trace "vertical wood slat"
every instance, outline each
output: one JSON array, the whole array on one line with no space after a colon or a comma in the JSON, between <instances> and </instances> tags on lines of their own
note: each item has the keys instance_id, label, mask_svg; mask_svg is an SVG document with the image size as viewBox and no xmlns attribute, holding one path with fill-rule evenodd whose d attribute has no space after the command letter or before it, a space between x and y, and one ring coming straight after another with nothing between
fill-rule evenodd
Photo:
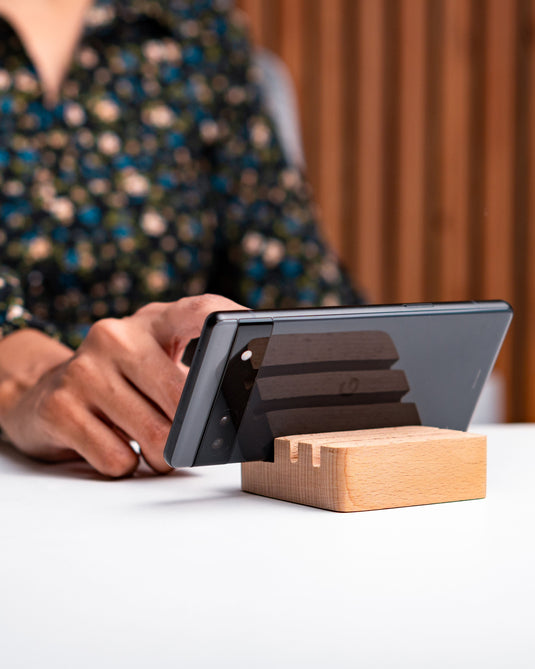
<instances>
[{"instance_id":1,"label":"vertical wood slat","mask_svg":"<svg viewBox=\"0 0 535 669\"><path fill-rule=\"evenodd\" d=\"M529 149L528 160L527 191L528 195L525 257L527 261L525 265L527 273L526 279L524 308L525 312L524 355L516 357L521 358L526 370L525 383L526 414L523 420L535 421L535 119L535 0L530 0L529 7L529 22L527 27L529 40L528 57L529 88L528 109L528 120L527 136Z\"/></svg>"},{"instance_id":2,"label":"vertical wood slat","mask_svg":"<svg viewBox=\"0 0 535 669\"><path fill-rule=\"evenodd\" d=\"M252 41L256 44L264 44L264 38L263 31L264 23L262 19L263 9L263 0L240 0L239 5L246 14L249 20Z\"/></svg>"},{"instance_id":3,"label":"vertical wood slat","mask_svg":"<svg viewBox=\"0 0 535 669\"><path fill-rule=\"evenodd\" d=\"M485 50L486 20L484 8L484 0L471 0L472 10L472 69L470 123L470 140L471 148L469 186L470 198L469 205L468 240L470 263L470 274L468 283L466 288L468 296L478 299L483 297L482 254L483 243L484 201L484 194L485 122Z\"/></svg>"},{"instance_id":4,"label":"vertical wood slat","mask_svg":"<svg viewBox=\"0 0 535 669\"><path fill-rule=\"evenodd\" d=\"M440 153L441 123L442 111L441 98L442 52L443 34L442 29L443 23L442 0L428 0L427 7L428 16L426 40L426 58L427 62L426 83L425 165L425 224L423 232L424 256L422 260L424 275L424 300L435 301L439 299L438 270L440 255L440 222L441 214L440 179L442 159Z\"/></svg>"},{"instance_id":5,"label":"vertical wood slat","mask_svg":"<svg viewBox=\"0 0 535 669\"><path fill-rule=\"evenodd\" d=\"M274 53L280 53L280 27L282 10L281 5L284 4L284 0L270 0L270 3L263 2L263 11L262 15L263 33L264 33L263 40L264 45Z\"/></svg>"},{"instance_id":6,"label":"vertical wood slat","mask_svg":"<svg viewBox=\"0 0 535 669\"><path fill-rule=\"evenodd\" d=\"M399 112L399 78L400 28L400 2L390 2L383 5L383 41L384 45L382 86L383 90L383 110L382 119L383 141L382 176L382 262L382 290L381 301L390 303L394 302L397 291L396 274L398 239L398 229L397 222L399 206L399 195L397 166L399 162L399 135L397 131Z\"/></svg>"},{"instance_id":7,"label":"vertical wood slat","mask_svg":"<svg viewBox=\"0 0 535 669\"><path fill-rule=\"evenodd\" d=\"M400 143L399 160L399 189L398 248L396 272L397 294L395 300L403 302L419 301L424 299L424 275L423 271L425 211L424 207L425 133L426 67L426 10L427 0L408 0L400 5L400 93L399 130Z\"/></svg>"},{"instance_id":8,"label":"vertical wood slat","mask_svg":"<svg viewBox=\"0 0 535 669\"><path fill-rule=\"evenodd\" d=\"M307 0L292 0L292 2L283 4L284 13L281 19L281 49L280 53L281 57L288 67L292 77L296 90L298 100L303 101L304 95L305 61L303 27L306 8L305 4ZM302 119L304 113L303 106L301 103L299 112Z\"/></svg>"},{"instance_id":9,"label":"vertical wood slat","mask_svg":"<svg viewBox=\"0 0 535 669\"><path fill-rule=\"evenodd\" d=\"M359 67L351 81L351 85L358 85L365 94L359 95L356 116L357 125L355 153L356 157L356 181L354 189L356 200L356 224L355 247L352 251L353 258L363 282L369 298L373 302L381 301L384 282L382 269L383 247L382 220L383 216L383 195L382 188L384 143L382 126L384 95L382 80L384 61L383 0L368 1L359 0L356 16L355 37L357 41Z\"/></svg>"},{"instance_id":10,"label":"vertical wood slat","mask_svg":"<svg viewBox=\"0 0 535 669\"><path fill-rule=\"evenodd\" d=\"M306 64L304 68L303 89L303 96L300 102L302 111L303 127L303 139L305 150L305 158L307 166L307 177L316 193L320 179L320 169L321 157L318 150L318 139L320 132L320 101L321 93L318 75L321 56L318 46L321 27L319 10L322 0L306 0L305 9L302 15L303 19L301 26L304 60ZM324 229L327 230L330 222L323 217L322 224ZM321 207L323 203L319 199L318 203ZM287 7L287 2L282 7Z\"/></svg>"},{"instance_id":11,"label":"vertical wood slat","mask_svg":"<svg viewBox=\"0 0 535 669\"><path fill-rule=\"evenodd\" d=\"M525 253L529 236L528 226L529 141L530 137L529 82L529 35L525 28L529 23L529 8L530 0L516 0L516 18L517 32L515 60L516 89L515 110L514 146L513 201L513 281L515 317L511 335L512 361L510 375L510 419L517 422L526 412L526 393L529 380L525 356L521 353L527 349L526 333L529 316L526 312L527 284L529 258Z\"/></svg>"},{"instance_id":12,"label":"vertical wood slat","mask_svg":"<svg viewBox=\"0 0 535 669\"><path fill-rule=\"evenodd\" d=\"M498 296L512 299L512 236L513 184L512 179L513 171L515 76L515 43L514 2L504 2L500 0L487 0L487 11L486 60L485 143L484 229L483 250L483 285L485 296L492 300Z\"/></svg>"},{"instance_id":13,"label":"vertical wood slat","mask_svg":"<svg viewBox=\"0 0 535 669\"><path fill-rule=\"evenodd\" d=\"M448 0L443 6L444 35L442 61L441 120L441 147L442 165L439 190L441 199L440 237L441 241L438 274L438 288L440 299L449 300L461 300L465 298L469 271L468 247L469 157L470 139L469 135L470 103L469 75L470 67L470 5L464 0Z\"/></svg>"},{"instance_id":14,"label":"vertical wood slat","mask_svg":"<svg viewBox=\"0 0 535 669\"><path fill-rule=\"evenodd\" d=\"M489 299L502 298L514 303L513 275L513 201L515 94L515 78L516 2L504 2L500 0L489 0L486 4L486 69L484 193L483 245L482 252L483 296ZM506 379L507 386L511 388L512 347L513 333L509 334L501 353L497 365ZM512 412L511 395L509 391L507 414Z\"/></svg>"},{"instance_id":15,"label":"vertical wood slat","mask_svg":"<svg viewBox=\"0 0 535 669\"><path fill-rule=\"evenodd\" d=\"M344 69L342 40L343 0L332 0L328 3L320 3L320 22L322 27L320 37L320 63L319 76L321 93L320 100L320 132L318 146L320 165L318 196L322 206L324 219L330 223L326 227L327 238L337 252L341 255L343 247L342 208L342 194L340 186L343 179L342 171L344 144L343 140L344 134L342 126L343 89L342 74Z\"/></svg>"}]
</instances>

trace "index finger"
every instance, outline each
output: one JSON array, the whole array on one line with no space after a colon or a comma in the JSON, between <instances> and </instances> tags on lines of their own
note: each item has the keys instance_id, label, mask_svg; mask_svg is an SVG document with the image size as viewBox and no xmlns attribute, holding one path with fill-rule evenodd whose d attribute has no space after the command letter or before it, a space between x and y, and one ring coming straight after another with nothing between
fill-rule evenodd
<instances>
[{"instance_id":1,"label":"index finger","mask_svg":"<svg viewBox=\"0 0 535 669\"><path fill-rule=\"evenodd\" d=\"M152 334L158 342L175 360L180 359L181 353L189 341L199 336L206 318L212 313L219 311L245 310L246 308L231 300L217 295L206 294L182 299L168 305L151 323Z\"/></svg>"}]
</instances>

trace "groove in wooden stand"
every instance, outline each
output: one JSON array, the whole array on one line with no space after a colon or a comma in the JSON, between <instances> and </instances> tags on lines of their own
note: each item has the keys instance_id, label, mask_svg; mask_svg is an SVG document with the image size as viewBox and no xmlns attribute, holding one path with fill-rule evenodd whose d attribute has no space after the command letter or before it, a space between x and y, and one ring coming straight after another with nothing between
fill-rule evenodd
<instances>
[{"instance_id":1,"label":"groove in wooden stand","mask_svg":"<svg viewBox=\"0 0 535 669\"><path fill-rule=\"evenodd\" d=\"M396 427L280 437L275 440L274 462L254 462L242 464L242 489L248 492L336 511L359 511L485 498L486 492L486 437L466 432L422 426Z\"/></svg>"}]
</instances>

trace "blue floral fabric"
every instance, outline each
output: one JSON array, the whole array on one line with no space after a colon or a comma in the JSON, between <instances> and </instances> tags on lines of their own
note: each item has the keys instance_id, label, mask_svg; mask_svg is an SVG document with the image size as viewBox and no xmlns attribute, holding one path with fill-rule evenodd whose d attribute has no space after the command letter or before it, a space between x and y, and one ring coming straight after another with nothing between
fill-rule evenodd
<instances>
[{"instance_id":1,"label":"blue floral fabric","mask_svg":"<svg viewBox=\"0 0 535 669\"><path fill-rule=\"evenodd\" d=\"M3 336L21 327L36 327L55 334L73 348L81 342L91 324L102 317L123 317L151 300L168 301L208 291L223 294L253 308L263 308L352 303L358 299L334 257L319 237L309 190L299 171L285 163L274 128L262 108L241 16L222 2L171 0L97 0L87 14L85 28L57 104L46 104L37 74L15 31L0 17L0 328Z\"/></svg>"}]
</instances>

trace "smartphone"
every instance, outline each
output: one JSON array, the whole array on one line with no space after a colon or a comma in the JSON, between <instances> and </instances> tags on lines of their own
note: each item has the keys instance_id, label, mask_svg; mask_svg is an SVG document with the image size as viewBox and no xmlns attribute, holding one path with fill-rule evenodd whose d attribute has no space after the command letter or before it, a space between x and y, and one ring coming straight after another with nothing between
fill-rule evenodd
<instances>
[{"instance_id":1,"label":"smartphone","mask_svg":"<svg viewBox=\"0 0 535 669\"><path fill-rule=\"evenodd\" d=\"M207 318L193 356L186 382L165 448L165 460L175 468L273 459L273 440L277 436L418 424L462 430L466 430L483 386L492 369L512 318L512 308L504 301L405 304L262 311L233 311L213 313Z\"/></svg>"}]
</instances>

